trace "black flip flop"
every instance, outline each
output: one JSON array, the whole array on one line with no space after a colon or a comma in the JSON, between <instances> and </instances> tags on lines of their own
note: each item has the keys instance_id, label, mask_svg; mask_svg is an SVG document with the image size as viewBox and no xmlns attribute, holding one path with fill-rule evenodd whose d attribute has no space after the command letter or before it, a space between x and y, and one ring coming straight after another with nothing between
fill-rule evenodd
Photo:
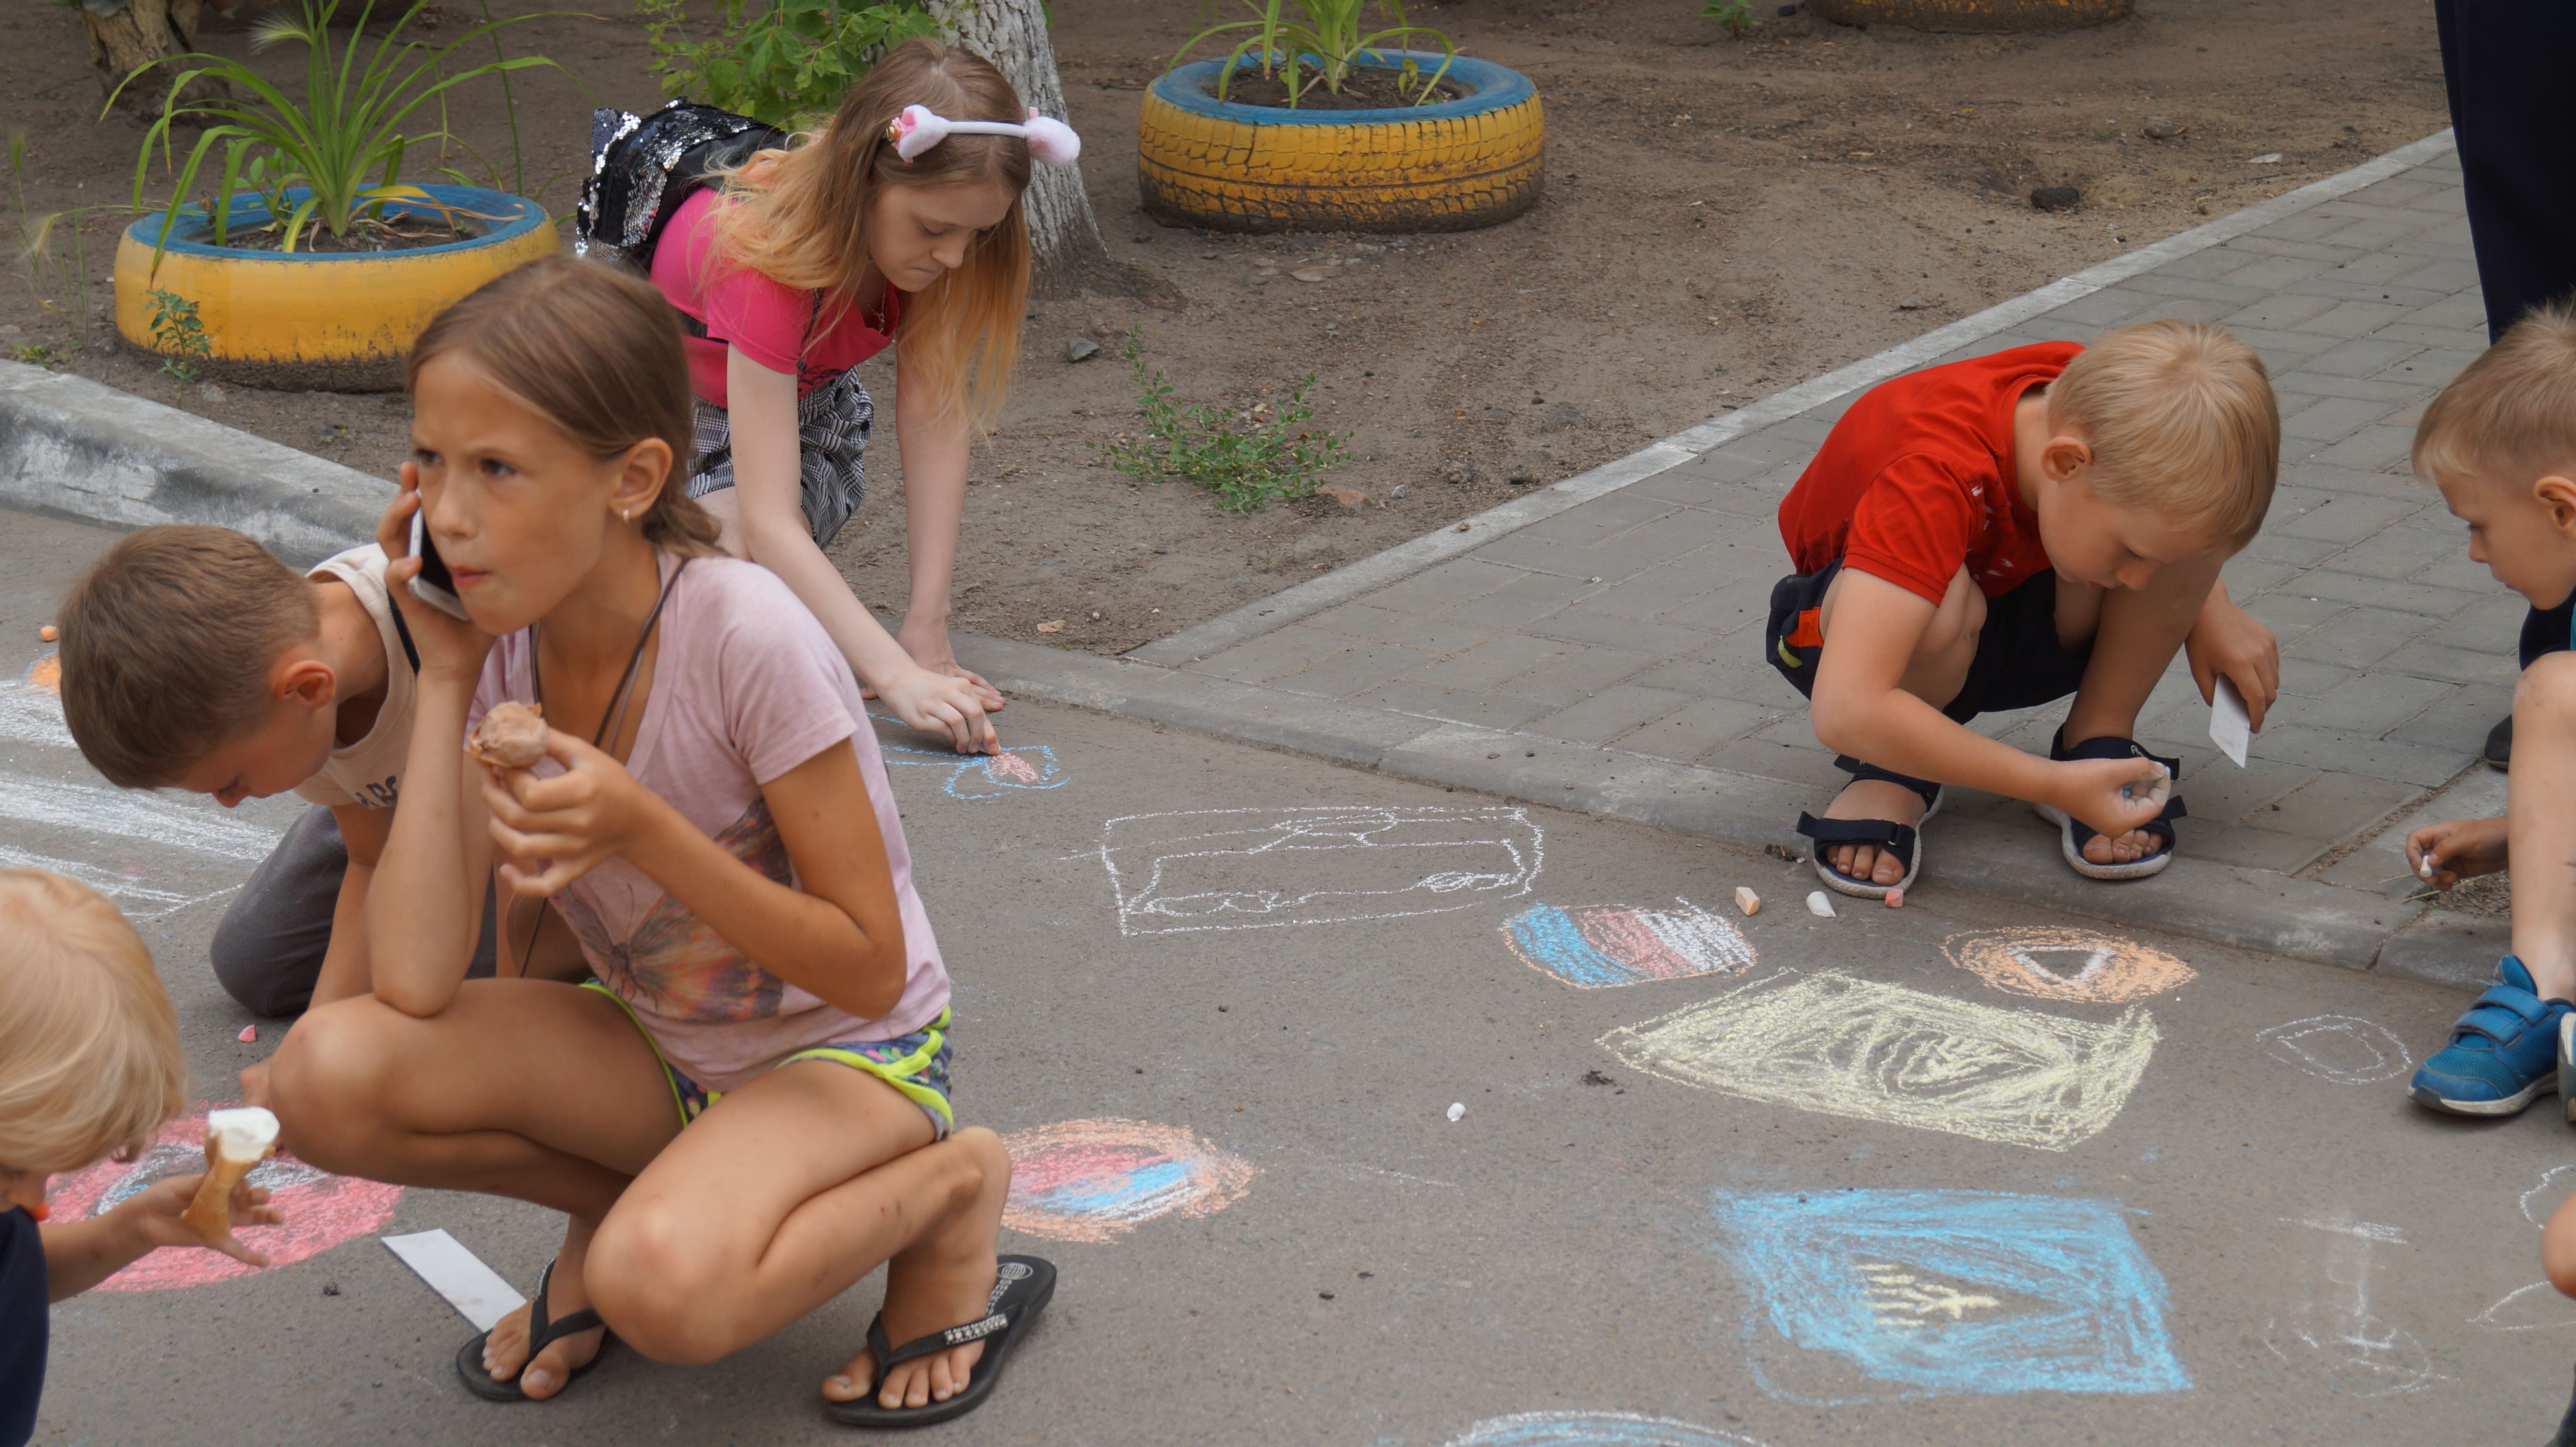
<instances>
[{"instance_id":1,"label":"black flip flop","mask_svg":"<svg viewBox=\"0 0 2576 1447\"><path fill-rule=\"evenodd\" d=\"M595 1310L585 1308L560 1319L550 1319L547 1308L548 1290L553 1265L550 1261L542 1272L531 1303L529 1363L549 1345L566 1336L601 1327L604 1322ZM488 1329L461 1347L455 1362L458 1374L470 1391L486 1400L502 1402L529 1402L516 1377L506 1380L494 1377L482 1366L482 1352L490 1334ZM614 1338L613 1332L603 1338L600 1350L590 1361L569 1370L566 1387L596 1366Z\"/></svg>"},{"instance_id":2,"label":"black flip flop","mask_svg":"<svg viewBox=\"0 0 2576 1447\"><path fill-rule=\"evenodd\" d=\"M1057 1270L1043 1259L1007 1254L1001 1258L986 1317L896 1346L889 1345L880 1313L869 1325L866 1341L875 1362L875 1374L865 1395L845 1402L825 1401L826 1415L840 1424L881 1428L904 1428L929 1425L959 1417L981 1405L997 1386L1012 1348L1032 1327L1055 1290ZM968 1384L953 1397L914 1408L884 1408L876 1398L895 1365L980 1340L987 1346L971 1371Z\"/></svg>"},{"instance_id":3,"label":"black flip flop","mask_svg":"<svg viewBox=\"0 0 2576 1447\"><path fill-rule=\"evenodd\" d=\"M1924 799L1927 809L1913 826L1882 819L1818 819L1802 811L1795 831L1811 840L1810 861L1820 880L1839 894L1882 901L1893 889L1911 888L1921 868L1920 827L1940 811L1944 795L1943 785L1897 773L1847 756L1837 756L1835 766L1858 780L1876 780L1894 783L1914 791ZM1844 844L1869 844L1907 859L1905 876L1895 885L1882 885L1841 872L1826 861L1825 849Z\"/></svg>"},{"instance_id":4,"label":"black flip flop","mask_svg":"<svg viewBox=\"0 0 2576 1447\"><path fill-rule=\"evenodd\" d=\"M2159 848L2136 860L2117 864L2098 864L2084 857L2082 847L2099 835L2096 830L2051 805L2033 805L2041 817L2061 827L2061 857L2080 874L2096 880L2117 881L2149 877L2162 872L2173 859L2178 836L2171 821L2188 816L2183 799L2170 795L2158 816L2136 827L2158 837ZM2052 739L2052 761L2145 758L2164 766L2171 781L2180 781L2180 759L2154 756L2132 739L2113 736L2096 737L2069 748L2062 743L2062 731Z\"/></svg>"}]
</instances>

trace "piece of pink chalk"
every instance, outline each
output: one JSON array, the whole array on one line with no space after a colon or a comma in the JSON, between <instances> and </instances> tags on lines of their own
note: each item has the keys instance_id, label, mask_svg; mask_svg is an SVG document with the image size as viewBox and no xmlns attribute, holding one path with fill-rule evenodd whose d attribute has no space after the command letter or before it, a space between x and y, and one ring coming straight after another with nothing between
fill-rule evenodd
<instances>
[{"instance_id":1,"label":"piece of pink chalk","mask_svg":"<svg viewBox=\"0 0 2576 1447\"><path fill-rule=\"evenodd\" d=\"M1888 908L1902 908L1904 903L1904 891L1902 887L1896 887L1890 889L1884 897L1884 902Z\"/></svg>"},{"instance_id":2,"label":"piece of pink chalk","mask_svg":"<svg viewBox=\"0 0 2576 1447\"><path fill-rule=\"evenodd\" d=\"M257 1030L255 1025L246 1025L236 1037L238 1041L245 1043L255 1042L257 1038Z\"/></svg>"}]
</instances>

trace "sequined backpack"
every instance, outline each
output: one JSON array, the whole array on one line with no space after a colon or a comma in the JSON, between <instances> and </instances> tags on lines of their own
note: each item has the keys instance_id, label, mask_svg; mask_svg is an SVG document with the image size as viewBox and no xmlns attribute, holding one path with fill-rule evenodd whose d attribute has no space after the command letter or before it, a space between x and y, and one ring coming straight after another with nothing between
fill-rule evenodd
<instances>
[{"instance_id":1,"label":"sequined backpack","mask_svg":"<svg viewBox=\"0 0 2576 1447\"><path fill-rule=\"evenodd\" d=\"M787 133L750 118L711 106L674 99L648 116L606 108L595 110L591 138L592 164L578 206L572 247L577 255L601 257L649 273L654 246L681 204L723 170L739 163L757 150L785 146Z\"/></svg>"}]
</instances>

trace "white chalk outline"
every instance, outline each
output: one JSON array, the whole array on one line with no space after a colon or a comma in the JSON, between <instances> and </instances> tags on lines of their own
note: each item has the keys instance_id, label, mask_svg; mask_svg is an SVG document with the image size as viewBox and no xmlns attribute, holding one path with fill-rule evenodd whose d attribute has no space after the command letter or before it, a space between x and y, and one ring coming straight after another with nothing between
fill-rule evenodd
<instances>
[{"instance_id":1,"label":"white chalk outline","mask_svg":"<svg viewBox=\"0 0 2576 1447\"><path fill-rule=\"evenodd\" d=\"M51 747L73 749L77 746L67 727L58 698L50 692L23 679L0 679L0 737Z\"/></svg>"},{"instance_id":2,"label":"white chalk outline","mask_svg":"<svg viewBox=\"0 0 2576 1447\"><path fill-rule=\"evenodd\" d=\"M145 792L119 790L10 773L0 775L0 817L87 834L107 834L138 839L208 855L255 863L272 853L281 835L202 808L184 806Z\"/></svg>"},{"instance_id":3,"label":"white chalk outline","mask_svg":"<svg viewBox=\"0 0 2576 1447\"><path fill-rule=\"evenodd\" d=\"M238 884L192 896L148 887L135 878L85 863L60 859L0 845L0 869L41 869L75 879L114 901L129 920L140 921L156 918L201 902L235 892Z\"/></svg>"},{"instance_id":4,"label":"white chalk outline","mask_svg":"<svg viewBox=\"0 0 2576 1447\"><path fill-rule=\"evenodd\" d=\"M2370 1293L2374 1248L2381 1243L2405 1244L2400 1228L2352 1219L2348 1216L2284 1221L2344 1237L2329 1244L2325 1265L2326 1280L2349 1293L2344 1300L2329 1302L2310 1299L2293 1313L2286 1328L2279 1317L2267 1321L2262 1338L2266 1348L2286 1364L2294 1361L2280 1343L2285 1339L2305 1347L2323 1361L2328 1381L2342 1390L2348 1368L2373 1381L2394 1382L2362 1393L2369 1400L2411 1394L2449 1378L2433 1368L2428 1352L2415 1334L2380 1317L2372 1309Z\"/></svg>"},{"instance_id":5,"label":"white chalk outline","mask_svg":"<svg viewBox=\"0 0 2576 1447\"><path fill-rule=\"evenodd\" d=\"M2533 1198L2549 1190L2552 1183L2561 1175L2576 1171L2576 1165L2559 1165L2545 1171L2536 1185L2523 1193L2518 1199L2519 1208L2525 1219L2537 1228L2545 1228L2546 1222L2534 1213L2532 1207Z\"/></svg>"},{"instance_id":6,"label":"white chalk outline","mask_svg":"<svg viewBox=\"0 0 2576 1447\"><path fill-rule=\"evenodd\" d=\"M2416 1062L2404 1042L2394 1033L2372 1021L2357 1016L2328 1014L2290 1021L2258 1031L2255 1038L2273 1058L2318 1078L2340 1084L2376 1084L2410 1073ZM2346 1034L2379 1052L2382 1064L2360 1071L2350 1071L2327 1064L2298 1043L2307 1036L2322 1033ZM2387 1064L2392 1049L2397 1064Z\"/></svg>"},{"instance_id":7,"label":"white chalk outline","mask_svg":"<svg viewBox=\"0 0 2576 1447\"><path fill-rule=\"evenodd\" d=\"M1530 894L1543 867L1543 832L1518 805L1481 807L1346 805L1174 811L1112 817L1104 823L1097 853L1114 884L1121 934L1130 936L1370 921L1443 913ZM1433 874L1398 889L1318 890L1270 901L1268 910L1294 909L1321 898L1365 899L1402 896L1427 887L1435 894L1472 890L1457 903L1399 909L1325 905L1324 912L1293 918L1184 922L1157 909L1156 889L1165 860L1233 855L1246 858L1289 850L1397 849L1489 845L1507 851L1516 866L1509 874ZM1462 837L1375 845L1360 836L1405 826L1442 823L1483 825L1489 837ZM1148 826L1133 843L1114 842L1121 825L1190 820L1209 826L1163 836ZM1153 850L1154 866L1141 871L1121 870L1119 854ZM1250 842L1249 847L1181 847L1195 844L1219 846L1225 841ZM1343 839L1341 843L1300 843L1326 835ZM1347 820L1355 827L1333 830L1318 828ZM1262 892L1250 887L1232 893L1249 897ZM1171 903L1205 896L1174 896ZM1479 879L1496 883L1476 888Z\"/></svg>"}]
</instances>

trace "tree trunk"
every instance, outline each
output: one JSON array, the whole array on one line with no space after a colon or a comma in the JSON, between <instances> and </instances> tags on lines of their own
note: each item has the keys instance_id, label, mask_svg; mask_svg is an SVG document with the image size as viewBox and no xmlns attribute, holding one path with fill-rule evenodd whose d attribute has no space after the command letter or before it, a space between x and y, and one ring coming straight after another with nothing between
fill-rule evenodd
<instances>
[{"instance_id":1,"label":"tree trunk","mask_svg":"<svg viewBox=\"0 0 2576 1447\"><path fill-rule=\"evenodd\" d=\"M137 68L180 55L193 47L201 9L201 0L84 0L78 8L103 96L114 92ZM172 76L147 76L126 87L118 104L149 114L158 115ZM183 100L219 99L229 94L219 83L202 77L181 94Z\"/></svg>"},{"instance_id":2,"label":"tree trunk","mask_svg":"<svg viewBox=\"0 0 2576 1447\"><path fill-rule=\"evenodd\" d=\"M1061 295L1088 286L1166 300L1170 287L1138 268L1115 262L1108 254L1078 167L1035 166L1023 203L1040 289ZM933 10L954 43L991 60L1002 70L1026 104L1051 117L1065 117L1063 93L1041 0L933 0Z\"/></svg>"}]
</instances>

